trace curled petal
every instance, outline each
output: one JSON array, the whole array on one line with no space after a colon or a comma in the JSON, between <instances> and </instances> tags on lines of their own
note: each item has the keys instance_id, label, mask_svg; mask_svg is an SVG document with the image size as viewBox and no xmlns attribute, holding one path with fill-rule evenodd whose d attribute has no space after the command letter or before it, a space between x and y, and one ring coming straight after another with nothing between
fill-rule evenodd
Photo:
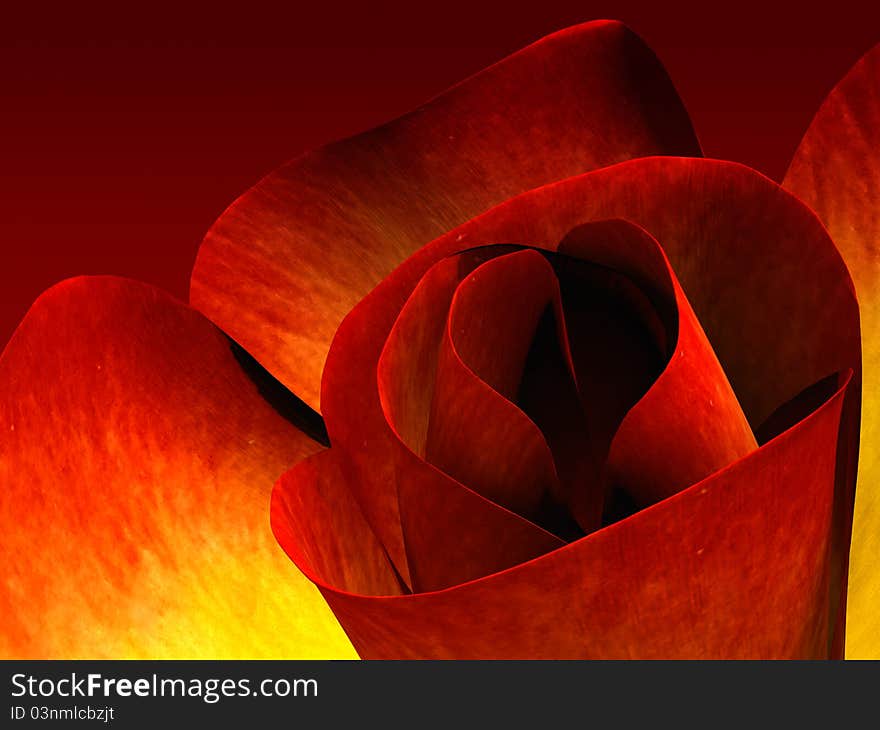
<instances>
[{"instance_id":1,"label":"curled petal","mask_svg":"<svg viewBox=\"0 0 880 730\"><path fill-rule=\"evenodd\" d=\"M501 570L561 546L563 542L538 526L482 496L490 482L499 493L508 482L539 488L556 479L552 458L539 431L518 409L465 367L452 348L448 336L448 316L458 285L480 261L479 253L442 260L422 279L395 323L378 363L378 385L387 421L395 436L393 447L399 517L413 589L421 591L445 587ZM479 465L481 458L479 444L467 442L472 435L481 436L488 427L493 438L502 438L502 448L526 448L530 454L515 460L517 469L503 471L495 447L483 445L483 474L474 474L474 466L465 464L469 474L483 488L473 492L471 481L459 481L436 468L444 465L455 475L454 450L438 461L436 450L428 464L429 423L433 423L433 439L437 438L436 414L438 401L452 418L456 409L437 374L443 354L454 359L455 370L444 379L447 383L454 374L466 379L475 398L483 400L482 417L459 424L463 431L455 430L463 449L470 449ZM460 402L459 407L473 415L473 402L464 391L452 386L451 391ZM383 531L391 528L386 515L376 517L374 508L370 513ZM361 493L362 484L352 485L371 508L370 495ZM544 482L529 477L544 475ZM498 434L492 424L506 431Z\"/></svg>"},{"instance_id":2,"label":"curled petal","mask_svg":"<svg viewBox=\"0 0 880 730\"><path fill-rule=\"evenodd\" d=\"M287 546L294 561L307 574L322 575L341 590L354 593L397 595L406 591L386 554L367 523L347 484L345 464L339 453L331 450L319 453L301 462L296 468L301 479L309 484L309 489L274 491L272 499L273 529L279 541Z\"/></svg>"},{"instance_id":3,"label":"curled petal","mask_svg":"<svg viewBox=\"0 0 880 730\"><path fill-rule=\"evenodd\" d=\"M557 477L551 452L539 428L514 404L530 346L545 308L559 301L558 285L551 266L537 252L525 250L488 261L471 273L459 286L450 305L447 327L439 347L437 374L424 458L482 495L520 514L534 514L545 495L556 490Z\"/></svg>"},{"instance_id":4,"label":"curled petal","mask_svg":"<svg viewBox=\"0 0 880 730\"><path fill-rule=\"evenodd\" d=\"M637 505L642 507L664 498L700 480L755 449L757 443L724 372L660 246L643 230L621 220L581 226L560 243L560 250L584 258L590 257L594 247L599 246L602 253L613 247L617 259L651 290L670 289L675 309L675 346L663 371L641 399L626 415L613 437L604 478L624 489Z\"/></svg>"},{"instance_id":5,"label":"curled petal","mask_svg":"<svg viewBox=\"0 0 880 730\"><path fill-rule=\"evenodd\" d=\"M396 444L397 470L396 476L402 528L413 591L417 593L444 588L479 578L519 564L563 546L564 541L525 518L491 501L440 471L429 463L417 459L400 444ZM291 481L300 479L298 475L290 475Z\"/></svg>"}]
</instances>

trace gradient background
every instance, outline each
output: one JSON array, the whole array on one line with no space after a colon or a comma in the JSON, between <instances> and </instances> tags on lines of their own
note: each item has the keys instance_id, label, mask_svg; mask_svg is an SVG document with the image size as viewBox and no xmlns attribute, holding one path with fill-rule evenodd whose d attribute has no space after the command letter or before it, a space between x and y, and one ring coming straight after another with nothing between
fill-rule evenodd
<instances>
[{"instance_id":1,"label":"gradient background","mask_svg":"<svg viewBox=\"0 0 880 730\"><path fill-rule=\"evenodd\" d=\"M613 0L609 2L468 2L351 5L325 1L302 9L293 1L282 10L243 3L230 11L176 7L93 11L40 7L28 18L5 10L0 33L0 347L40 292L63 278L79 274L112 273L145 280L186 299L190 270L202 235L230 202L274 167L312 147L368 128L403 113L455 82L549 32L574 23L608 16L626 21L659 54L688 107L707 156L744 161L778 180L823 96L866 50L880 40L880 4L836 2L740 2L729 4Z\"/></svg>"}]
</instances>

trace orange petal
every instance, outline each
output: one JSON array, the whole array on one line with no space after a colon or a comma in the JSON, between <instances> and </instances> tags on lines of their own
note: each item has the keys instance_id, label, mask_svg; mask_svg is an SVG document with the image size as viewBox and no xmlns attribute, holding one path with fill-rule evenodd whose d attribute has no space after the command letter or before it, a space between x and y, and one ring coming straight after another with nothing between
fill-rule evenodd
<instances>
[{"instance_id":1,"label":"orange petal","mask_svg":"<svg viewBox=\"0 0 880 730\"><path fill-rule=\"evenodd\" d=\"M817 114L795 155L783 184L815 210L829 231L852 274L860 305L864 370L862 420L849 569L849 592L847 602L846 654L854 658L880 658L880 613L877 608L880 597L880 489L876 486L880 473L880 249L880 67L880 46L876 46L858 63L831 93Z\"/></svg>"},{"instance_id":2,"label":"orange petal","mask_svg":"<svg viewBox=\"0 0 880 730\"><path fill-rule=\"evenodd\" d=\"M542 184L635 157L656 154L699 155L700 150L684 108L658 60L640 39L619 23L600 21L562 30L497 63L411 113L380 128L328 146L282 167L236 201L212 228L199 251L191 282L191 301L257 358L264 366L314 408L318 408L321 372L332 337L345 314L399 263L425 243L509 197Z\"/></svg>"},{"instance_id":3,"label":"orange petal","mask_svg":"<svg viewBox=\"0 0 880 730\"><path fill-rule=\"evenodd\" d=\"M20 658L352 657L351 646L316 590L293 567L272 538L267 515L271 485L289 465L322 448L286 419L262 395L272 384L255 370L253 380L239 363L228 339L201 315L149 286L114 278L72 279L51 289L36 302L0 358L0 505L2 582L0 586L0 656Z\"/></svg>"},{"instance_id":4,"label":"orange petal","mask_svg":"<svg viewBox=\"0 0 880 730\"><path fill-rule=\"evenodd\" d=\"M273 519L273 529L278 539L290 549L290 554L296 564L308 574L320 574L342 590L357 593L385 595L398 595L405 591L381 545L375 537L348 487L344 459L339 458L339 452L323 451L296 465L298 472L313 488L306 490L273 491L272 514L283 515L282 519Z\"/></svg>"}]
</instances>

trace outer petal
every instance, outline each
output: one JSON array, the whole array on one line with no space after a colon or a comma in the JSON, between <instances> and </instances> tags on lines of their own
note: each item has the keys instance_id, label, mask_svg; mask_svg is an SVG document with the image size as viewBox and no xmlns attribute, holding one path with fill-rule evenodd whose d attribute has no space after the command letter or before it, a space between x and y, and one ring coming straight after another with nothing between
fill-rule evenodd
<instances>
[{"instance_id":1,"label":"outer petal","mask_svg":"<svg viewBox=\"0 0 880 730\"><path fill-rule=\"evenodd\" d=\"M251 379L236 359L228 339L199 314L150 287L118 278L68 280L45 293L30 310L0 359L0 563L3 575L0 585L0 656L13 657L353 657L351 647L314 587L295 570L272 538L267 517L270 486L289 465L321 447L278 413L258 392L267 382Z\"/></svg>"},{"instance_id":2,"label":"outer petal","mask_svg":"<svg viewBox=\"0 0 880 730\"><path fill-rule=\"evenodd\" d=\"M636 36L618 23L603 21L573 27L549 36L466 81L412 113L375 130L326 147L289 164L262 181L227 210L203 241L192 277L191 300L306 402L318 409L321 371L332 337L346 313L401 261L430 240L515 194L546 183L634 157L656 154L700 155L700 150L685 110L658 60Z\"/></svg>"},{"instance_id":3,"label":"outer petal","mask_svg":"<svg viewBox=\"0 0 880 730\"><path fill-rule=\"evenodd\" d=\"M683 492L563 548L495 575L438 592L399 596L356 595L298 558L310 548L308 535L289 530L284 504L297 495L321 495L328 487L308 464L297 466L280 481L273 494L272 525L287 551L319 586L363 658L820 658L828 655L828 577L837 432L844 392L842 388L807 418L744 459ZM331 526L321 532L332 542L329 548L356 555L357 544ZM311 460L328 462L337 457L332 449ZM335 474L330 468L316 470L326 478Z\"/></svg>"},{"instance_id":4,"label":"outer petal","mask_svg":"<svg viewBox=\"0 0 880 730\"><path fill-rule=\"evenodd\" d=\"M838 247L851 272L860 302L864 367L863 399L864 403L849 573L850 577L847 613L847 655L856 658L880 658L880 489L876 486L880 473L880 46L876 46L856 65L830 95L816 116L796 153L783 185L798 195L818 213Z\"/></svg>"}]
</instances>

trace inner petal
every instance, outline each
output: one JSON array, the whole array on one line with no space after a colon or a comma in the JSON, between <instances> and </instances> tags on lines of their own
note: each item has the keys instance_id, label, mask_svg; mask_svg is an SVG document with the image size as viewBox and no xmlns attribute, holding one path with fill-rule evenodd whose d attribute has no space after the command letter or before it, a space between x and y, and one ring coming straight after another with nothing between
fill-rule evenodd
<instances>
[{"instance_id":1,"label":"inner petal","mask_svg":"<svg viewBox=\"0 0 880 730\"><path fill-rule=\"evenodd\" d=\"M576 228L560 245L560 251L583 259L596 260L629 252L630 261L627 265L634 279L648 282L641 288L661 295L660 302L671 289L677 320L674 352L648 391L626 414L613 438L603 476L607 489L623 490L635 509L647 506L682 490L753 451L757 443L730 384L708 340L658 243L644 230L625 221L608 221ZM670 311L663 306L657 306L660 314ZM658 276L662 266L666 275Z\"/></svg>"},{"instance_id":2,"label":"inner petal","mask_svg":"<svg viewBox=\"0 0 880 730\"><path fill-rule=\"evenodd\" d=\"M517 398L518 404L540 427L552 450L567 509L585 534L601 526L607 498L603 471L614 435L628 410L645 394L664 367L667 357L664 345L669 334L646 295L625 275L603 265L554 254L551 259L562 291L562 322L557 326L549 315L534 339ZM556 340L564 338L571 352L568 362L563 361Z\"/></svg>"},{"instance_id":3,"label":"inner petal","mask_svg":"<svg viewBox=\"0 0 880 730\"><path fill-rule=\"evenodd\" d=\"M377 383L385 419L397 438L394 460L395 486L412 588L417 591L436 590L461 583L522 563L564 545L561 540L525 518L484 497L424 460L429 416L440 350L452 300L459 283L486 259L509 250L502 246L474 250L438 262L422 279L399 314L385 344L378 364Z\"/></svg>"},{"instance_id":4,"label":"inner petal","mask_svg":"<svg viewBox=\"0 0 880 730\"><path fill-rule=\"evenodd\" d=\"M560 491L553 456L540 430L514 402L534 336L545 310L560 298L554 271L545 258L535 251L525 250L490 260L478 268L460 284L452 300L447 327L441 344L425 452L426 460L497 504L526 516L535 516L543 502Z\"/></svg>"}]
</instances>

